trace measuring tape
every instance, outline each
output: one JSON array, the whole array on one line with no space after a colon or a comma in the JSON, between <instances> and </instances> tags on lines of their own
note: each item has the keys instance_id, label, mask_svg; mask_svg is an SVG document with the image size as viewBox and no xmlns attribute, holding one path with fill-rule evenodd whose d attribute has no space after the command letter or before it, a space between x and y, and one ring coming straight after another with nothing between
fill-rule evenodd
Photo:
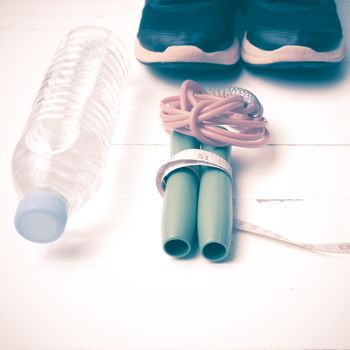
<instances>
[{"instance_id":1,"label":"measuring tape","mask_svg":"<svg viewBox=\"0 0 350 350\"><path fill-rule=\"evenodd\" d=\"M164 164L160 168L157 173L156 178L156 183L159 193L163 195L166 185L166 180L169 175L174 171L181 168L187 168L191 170L200 178L199 166L205 166L217 168L225 172L230 178L232 181L232 167L226 160L214 153L199 149L188 149L177 153L173 156Z\"/></svg>"},{"instance_id":2,"label":"measuring tape","mask_svg":"<svg viewBox=\"0 0 350 350\"><path fill-rule=\"evenodd\" d=\"M161 195L163 195L165 190L167 177L176 170L182 168L187 168L191 170L200 178L200 166L206 166L219 169L225 172L230 178L232 181L232 167L226 160L214 153L198 149L189 149L180 152L171 157L168 161L159 168L156 177L156 186ZM350 254L350 242L325 243L321 244L316 243L312 244L297 242L287 238L281 235L253 224L236 218L234 221L234 226L236 230L243 232L252 234L282 242L290 245L325 254Z\"/></svg>"},{"instance_id":3,"label":"measuring tape","mask_svg":"<svg viewBox=\"0 0 350 350\"><path fill-rule=\"evenodd\" d=\"M263 237L271 239L291 245L299 247L317 252L327 254L350 254L350 242L327 243L319 244L311 244L293 241L281 235L261 227L239 219L235 219L235 228L239 231L257 235Z\"/></svg>"}]
</instances>

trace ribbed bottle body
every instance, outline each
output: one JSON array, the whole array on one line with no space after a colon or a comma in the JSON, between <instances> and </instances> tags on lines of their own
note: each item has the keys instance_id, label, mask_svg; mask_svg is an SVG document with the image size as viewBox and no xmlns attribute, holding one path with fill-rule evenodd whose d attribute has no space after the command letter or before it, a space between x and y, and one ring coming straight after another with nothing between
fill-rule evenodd
<instances>
[{"instance_id":1,"label":"ribbed bottle body","mask_svg":"<svg viewBox=\"0 0 350 350\"><path fill-rule=\"evenodd\" d=\"M107 29L96 27L81 27L69 33L61 43L45 76L22 135L13 155L13 171L15 186L21 199L28 193L37 190L50 190L62 196L66 202L69 213L79 208L93 195L101 181L121 99L125 87L129 64L127 51L122 41Z\"/></svg>"}]
</instances>

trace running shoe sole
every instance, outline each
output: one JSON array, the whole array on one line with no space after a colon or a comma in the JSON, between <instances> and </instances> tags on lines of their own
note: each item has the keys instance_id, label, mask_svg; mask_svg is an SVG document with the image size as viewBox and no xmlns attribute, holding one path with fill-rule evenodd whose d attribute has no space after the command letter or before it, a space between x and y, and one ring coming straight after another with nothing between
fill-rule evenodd
<instances>
[{"instance_id":1,"label":"running shoe sole","mask_svg":"<svg viewBox=\"0 0 350 350\"><path fill-rule=\"evenodd\" d=\"M195 46L189 45L170 46L162 52L157 52L149 50L143 47L139 40L137 38L135 49L136 58L142 63L158 67L177 68L205 68L209 67L216 68L224 68L230 67L236 64L240 57L240 49L238 40L236 38L230 47L221 51L211 52L207 52Z\"/></svg>"},{"instance_id":2,"label":"running shoe sole","mask_svg":"<svg viewBox=\"0 0 350 350\"><path fill-rule=\"evenodd\" d=\"M261 49L251 44L245 34L242 43L242 50L241 55L244 62L250 65L256 66L280 68L285 68L305 66L310 67L320 67L326 65L338 63L342 61L344 57L345 48L343 40L336 49L326 52L318 52L308 47L295 45L287 45L271 51Z\"/></svg>"}]
</instances>

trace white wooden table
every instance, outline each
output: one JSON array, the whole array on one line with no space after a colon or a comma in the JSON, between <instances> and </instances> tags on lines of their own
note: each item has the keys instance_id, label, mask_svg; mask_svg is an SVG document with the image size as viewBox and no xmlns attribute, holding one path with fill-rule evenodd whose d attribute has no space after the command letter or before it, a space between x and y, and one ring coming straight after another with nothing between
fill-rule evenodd
<instances>
[{"instance_id":1,"label":"white wooden table","mask_svg":"<svg viewBox=\"0 0 350 350\"><path fill-rule=\"evenodd\" d=\"M143 4L142 0L0 0L0 162L1 166L0 197L0 350L201 350L263 349L311 349L350 348L350 259L346 256L325 256L242 233L237 234L231 256L226 263L213 264L196 254L186 260L174 260L163 253L160 240L160 219L162 202L154 183L155 172L168 155L169 137L160 124L158 105L160 98L177 93L181 81L191 77L207 87L239 86L253 90L264 105L272 137L268 146L258 150L233 149L237 216L297 241L312 242L350 241L350 76L349 55L340 67L329 72L295 74L255 71L240 67L230 73L167 74L151 71L134 60L108 163L105 180L95 197L70 218L65 234L59 241L48 245L37 245L24 240L14 231L13 218L18 200L11 179L11 155L30 111L32 103L59 40L72 28L85 24L103 25L120 35L132 50ZM350 49L350 1L337 1L346 39Z\"/></svg>"}]
</instances>

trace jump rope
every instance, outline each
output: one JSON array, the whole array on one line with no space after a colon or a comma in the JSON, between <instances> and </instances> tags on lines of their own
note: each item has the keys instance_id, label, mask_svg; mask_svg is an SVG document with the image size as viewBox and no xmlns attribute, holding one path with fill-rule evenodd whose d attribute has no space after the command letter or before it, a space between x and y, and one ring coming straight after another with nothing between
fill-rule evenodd
<instances>
[{"instance_id":1,"label":"jump rope","mask_svg":"<svg viewBox=\"0 0 350 350\"><path fill-rule=\"evenodd\" d=\"M322 253L335 254L350 254L350 242L323 244L310 244L293 241L281 235L233 217L232 168L230 164L231 156L231 146L250 148L265 146L269 139L266 120L263 115L263 107L256 96L249 91L241 88L235 88L216 90L207 90L192 80L186 80L181 86L179 95L164 98L160 103L160 116L164 128L171 133L170 146L170 159L159 168L156 178L157 188L164 198L161 224L163 248L166 253L174 257L181 258L187 256L198 242L199 250L206 259L213 261L223 261L229 254L234 229L235 230L254 234L292 245Z\"/></svg>"}]
</instances>

